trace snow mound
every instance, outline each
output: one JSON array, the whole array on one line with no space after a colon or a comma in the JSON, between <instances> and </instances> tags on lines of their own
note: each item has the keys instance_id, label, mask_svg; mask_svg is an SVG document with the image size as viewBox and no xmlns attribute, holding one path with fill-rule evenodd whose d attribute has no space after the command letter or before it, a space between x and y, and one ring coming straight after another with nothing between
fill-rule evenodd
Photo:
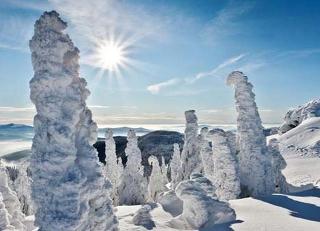
<instances>
[{"instance_id":1,"label":"snow mound","mask_svg":"<svg viewBox=\"0 0 320 231\"><path fill-rule=\"evenodd\" d=\"M320 117L320 98L311 101L302 106L299 106L298 108L290 110L286 113L284 120L284 122L280 127L279 131L280 135L285 133L293 128L297 127L300 124L305 120L309 118L316 117Z\"/></svg>"}]
</instances>

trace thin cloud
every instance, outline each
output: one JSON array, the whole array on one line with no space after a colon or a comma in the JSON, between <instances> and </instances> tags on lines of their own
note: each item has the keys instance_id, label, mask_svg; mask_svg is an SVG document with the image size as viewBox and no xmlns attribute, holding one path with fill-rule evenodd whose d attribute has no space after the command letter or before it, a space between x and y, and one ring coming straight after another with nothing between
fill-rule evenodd
<instances>
[{"instance_id":1,"label":"thin cloud","mask_svg":"<svg viewBox=\"0 0 320 231\"><path fill-rule=\"evenodd\" d=\"M1 106L0 108L0 112L22 112L31 111L35 111L35 107L11 107Z\"/></svg>"},{"instance_id":2,"label":"thin cloud","mask_svg":"<svg viewBox=\"0 0 320 231\"><path fill-rule=\"evenodd\" d=\"M177 84L180 82L181 82L181 80L174 78L172 79L170 79L166 81L159 83L148 86L147 89L151 94L156 94L161 93L159 92L165 88L176 85Z\"/></svg>"}]
</instances>

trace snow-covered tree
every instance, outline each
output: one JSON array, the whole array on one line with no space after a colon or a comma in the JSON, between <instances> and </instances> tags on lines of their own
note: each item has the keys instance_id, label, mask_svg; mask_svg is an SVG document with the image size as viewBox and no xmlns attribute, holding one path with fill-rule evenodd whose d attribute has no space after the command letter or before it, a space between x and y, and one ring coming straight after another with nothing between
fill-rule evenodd
<instances>
[{"instance_id":1,"label":"snow-covered tree","mask_svg":"<svg viewBox=\"0 0 320 231\"><path fill-rule=\"evenodd\" d=\"M175 143L174 142L173 148L174 146L174 150L172 158L170 162L170 167L171 183L171 187L173 190L180 181L181 181L182 175L182 169L181 156L179 144Z\"/></svg>"},{"instance_id":2,"label":"snow-covered tree","mask_svg":"<svg viewBox=\"0 0 320 231\"><path fill-rule=\"evenodd\" d=\"M25 218L25 217L21 210L21 206L17 196L15 192L9 187L8 181L8 177L6 172L6 168L2 166L0 166L0 192L2 196L2 202L5 206L5 208L8 212L9 224L14 227L15 230L26 230L26 228L24 224Z\"/></svg>"},{"instance_id":3,"label":"snow-covered tree","mask_svg":"<svg viewBox=\"0 0 320 231\"><path fill-rule=\"evenodd\" d=\"M197 117L194 110L190 110L185 112L186 123L184 143L183 149L181 154L182 168L182 180L186 180L189 179L190 175L193 173L201 172L203 167L202 166L199 144L198 139L198 128Z\"/></svg>"},{"instance_id":4,"label":"snow-covered tree","mask_svg":"<svg viewBox=\"0 0 320 231\"><path fill-rule=\"evenodd\" d=\"M79 50L74 45L68 35L62 32L67 26L66 22L62 21L56 11L44 13L35 23L34 34L29 44L32 55L32 60L34 75L30 82L31 94L30 98L35 105L37 113L34 119L34 135L30 168L32 172L32 196L34 200L36 209L35 216L35 224L42 230L52 231L59 230L69 231L80 230L117 230L117 220L113 213L109 192L111 185L103 176L101 167L98 162L97 152L92 145L97 139L97 125L92 119L91 111L86 107L86 100L90 93L86 86L86 80L79 77Z\"/></svg>"},{"instance_id":5,"label":"snow-covered tree","mask_svg":"<svg viewBox=\"0 0 320 231\"><path fill-rule=\"evenodd\" d=\"M271 155L268 154L266 143L266 139L263 133L263 128L262 124L255 101L255 96L252 91L253 85L248 82L248 78L242 72L236 71L228 75L227 84L230 85L234 85L235 91L236 109L238 113L237 124L237 150L239 150L239 155L240 178L242 189L242 194L256 197L271 194L275 188L270 184L271 172Z\"/></svg>"},{"instance_id":6,"label":"snow-covered tree","mask_svg":"<svg viewBox=\"0 0 320 231\"><path fill-rule=\"evenodd\" d=\"M142 204L146 202L148 193L148 188L147 179L143 175L143 167L141 163L142 159L140 150L138 144L137 137L133 129L129 129L127 136L127 146L125 152L127 157L127 161L126 166L123 171L121 178L121 181L119 187L119 204L121 205L125 204L126 205L133 205Z\"/></svg>"},{"instance_id":7,"label":"snow-covered tree","mask_svg":"<svg viewBox=\"0 0 320 231\"><path fill-rule=\"evenodd\" d=\"M195 181L191 180L187 180L179 183L175 190L176 194L183 202L183 210L182 214L172 219L169 223L172 227L182 230L205 228L206 225L210 223L210 225L216 224L220 224L234 221L236 217L235 213L233 209L229 207L228 203L218 201L214 199L207 195L206 191L202 189L201 185Z\"/></svg>"},{"instance_id":8,"label":"snow-covered tree","mask_svg":"<svg viewBox=\"0 0 320 231\"><path fill-rule=\"evenodd\" d=\"M156 202L160 194L161 193L167 190L166 184L168 183L166 173L162 167L160 167L158 159L154 156L150 156L148 159L149 164L152 166L152 171L149 179L148 190L149 197L152 201ZM162 162L162 166L165 166L164 162Z\"/></svg>"},{"instance_id":9,"label":"snow-covered tree","mask_svg":"<svg viewBox=\"0 0 320 231\"><path fill-rule=\"evenodd\" d=\"M239 196L240 192L240 181L238 167L238 163L236 157L232 151L229 144L227 134L221 129L212 129L209 135L212 141L212 148L214 164L215 168L214 169L214 184L216 188L215 192L219 200L228 200L235 199Z\"/></svg>"},{"instance_id":10,"label":"snow-covered tree","mask_svg":"<svg viewBox=\"0 0 320 231\"><path fill-rule=\"evenodd\" d=\"M283 176L282 171L287 165L285 160L282 156L279 150L279 142L275 139L270 139L268 145L268 151L272 156L272 167L273 179L275 187L275 192L280 193L288 193L289 191L289 186L284 175Z\"/></svg>"},{"instance_id":11,"label":"snow-covered tree","mask_svg":"<svg viewBox=\"0 0 320 231\"><path fill-rule=\"evenodd\" d=\"M10 225L10 220L11 216L7 210L3 201L3 197L1 191L0 194L0 230L14 230L14 227Z\"/></svg>"},{"instance_id":12,"label":"snow-covered tree","mask_svg":"<svg viewBox=\"0 0 320 231\"><path fill-rule=\"evenodd\" d=\"M122 162L118 162L116 154L116 147L115 142L113 138L113 134L112 129L106 129L105 136L105 153L106 157L105 174L106 176L110 181L112 185L112 189L111 196L114 205L118 205L119 200L118 189L120 182L121 175L123 171L123 167Z\"/></svg>"},{"instance_id":13,"label":"snow-covered tree","mask_svg":"<svg viewBox=\"0 0 320 231\"><path fill-rule=\"evenodd\" d=\"M212 149L211 145L207 137L208 132L208 128L207 127L203 127L200 132L199 138L200 148L200 153L203 165L203 170L205 178L206 177L212 182L214 182L214 166Z\"/></svg>"}]
</instances>

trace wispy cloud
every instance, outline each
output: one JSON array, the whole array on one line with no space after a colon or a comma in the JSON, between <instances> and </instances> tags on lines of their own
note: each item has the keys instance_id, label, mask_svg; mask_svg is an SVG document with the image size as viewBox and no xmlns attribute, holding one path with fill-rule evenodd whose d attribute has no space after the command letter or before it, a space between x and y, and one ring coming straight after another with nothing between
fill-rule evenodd
<instances>
[{"instance_id":1,"label":"wispy cloud","mask_svg":"<svg viewBox=\"0 0 320 231\"><path fill-rule=\"evenodd\" d=\"M204 89L196 89L198 90L193 89L191 90L188 86L193 84L199 80L203 78L210 77L224 76L231 66L232 67L246 56L246 54L239 54L241 55L234 56L224 61L211 70L206 72L200 72L191 77L179 78L173 78L159 83L153 84L148 86L147 89L151 94L158 94L162 92L164 90L174 86L179 86L179 89L175 88L171 90L174 90L166 95L172 96L175 95L193 95L201 93L205 91Z\"/></svg>"},{"instance_id":2,"label":"wispy cloud","mask_svg":"<svg viewBox=\"0 0 320 231\"><path fill-rule=\"evenodd\" d=\"M35 107L12 107L0 106L0 112L22 112L31 111L35 111Z\"/></svg>"}]
</instances>

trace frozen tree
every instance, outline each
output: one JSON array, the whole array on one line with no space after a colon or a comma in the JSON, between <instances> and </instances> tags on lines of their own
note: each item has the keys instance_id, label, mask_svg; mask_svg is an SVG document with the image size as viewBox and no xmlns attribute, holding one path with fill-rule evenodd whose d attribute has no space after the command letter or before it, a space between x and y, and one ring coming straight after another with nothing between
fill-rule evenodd
<instances>
[{"instance_id":1,"label":"frozen tree","mask_svg":"<svg viewBox=\"0 0 320 231\"><path fill-rule=\"evenodd\" d=\"M235 199L239 196L240 192L240 180L239 176L238 163L235 155L232 151L229 144L227 134L221 129L212 129L209 135L212 141L212 148L214 164L215 168L214 169L214 184L216 188L216 194L219 200L228 200Z\"/></svg>"},{"instance_id":2,"label":"frozen tree","mask_svg":"<svg viewBox=\"0 0 320 231\"><path fill-rule=\"evenodd\" d=\"M268 152L272 155L272 167L273 179L275 187L275 192L280 193L288 193L289 191L289 186L284 175L282 174L282 170L285 169L286 165L287 165L285 160L282 156L279 150L279 143L276 139L273 139L269 140L268 148Z\"/></svg>"},{"instance_id":3,"label":"frozen tree","mask_svg":"<svg viewBox=\"0 0 320 231\"><path fill-rule=\"evenodd\" d=\"M179 144L176 143L172 146L174 146L174 150L172 158L170 162L170 167L171 183L171 187L173 190L180 181L181 181L182 173L182 169L181 156Z\"/></svg>"},{"instance_id":4,"label":"frozen tree","mask_svg":"<svg viewBox=\"0 0 320 231\"><path fill-rule=\"evenodd\" d=\"M207 127L203 127L200 132L199 138L200 148L200 153L203 165L203 170L205 178L206 177L212 182L214 182L214 166L212 149L211 145L207 137L208 132L208 128Z\"/></svg>"},{"instance_id":5,"label":"frozen tree","mask_svg":"<svg viewBox=\"0 0 320 231\"><path fill-rule=\"evenodd\" d=\"M255 101L255 96L252 91L253 85L248 82L248 78L242 72L236 71L228 75L227 84L230 85L234 85L235 91L236 109L238 113L237 124L237 150L239 150L239 155L240 178L242 189L242 194L256 197L271 194L274 189L273 185L270 183L271 171L271 155L268 154L266 143L266 139L263 133L263 128L262 124Z\"/></svg>"},{"instance_id":6,"label":"frozen tree","mask_svg":"<svg viewBox=\"0 0 320 231\"><path fill-rule=\"evenodd\" d=\"M74 45L68 35L62 32L67 26L66 22L62 21L56 11L44 13L35 23L34 34L29 44L32 54L32 60L34 75L30 82L31 94L30 98L35 105L37 113L34 119L34 135L30 168L32 172L32 196L34 200L36 209L35 214L35 224L42 230L50 231L61 230L67 231L76 230L117 230L117 220L113 213L109 192L111 185L102 175L102 167L98 164L97 153L92 145L97 139L97 126L92 119L91 111L86 107L86 100L90 93L86 86L86 80L79 77L79 50Z\"/></svg>"},{"instance_id":7,"label":"frozen tree","mask_svg":"<svg viewBox=\"0 0 320 231\"><path fill-rule=\"evenodd\" d=\"M183 202L183 210L182 214L172 219L169 223L172 227L182 230L194 229L205 228L209 223L211 227L211 225L224 223L234 221L236 217L233 209L229 207L228 203L222 202L215 200L209 196L207 194L196 181L191 180L187 180L179 183L175 190L177 195Z\"/></svg>"},{"instance_id":8,"label":"frozen tree","mask_svg":"<svg viewBox=\"0 0 320 231\"><path fill-rule=\"evenodd\" d=\"M19 230L26 230L26 228L24 224L25 218L25 217L21 210L21 206L17 196L15 192L9 187L8 181L8 177L6 172L6 168L2 166L0 166L0 192L2 196L2 202L5 206L5 208L7 211L10 225L14 227L14 229Z\"/></svg>"},{"instance_id":9,"label":"frozen tree","mask_svg":"<svg viewBox=\"0 0 320 231\"><path fill-rule=\"evenodd\" d=\"M149 179L148 190L149 197L151 200L156 202L161 192L163 192L167 190L166 184L168 183L167 177L166 176L166 172L163 172L163 169L159 166L159 162L156 156L150 156L148 159L149 164L152 166L152 171ZM162 166L164 166L164 162L163 161Z\"/></svg>"},{"instance_id":10,"label":"frozen tree","mask_svg":"<svg viewBox=\"0 0 320 231\"><path fill-rule=\"evenodd\" d=\"M182 168L182 179L184 180L189 179L190 175L194 172L200 172L202 171L202 167L198 137L198 127L197 118L194 110L190 110L185 112L186 123L184 143L183 149L181 154Z\"/></svg>"},{"instance_id":11,"label":"frozen tree","mask_svg":"<svg viewBox=\"0 0 320 231\"><path fill-rule=\"evenodd\" d=\"M127 146L125 150L127 157L127 161L126 166L123 171L119 188L119 204L121 205L125 204L126 205L134 205L141 204L145 203L147 198L148 192L148 188L147 179L143 175L143 167L141 163L142 159L141 154L137 141L137 137L133 129L129 129L127 137Z\"/></svg>"},{"instance_id":12,"label":"frozen tree","mask_svg":"<svg viewBox=\"0 0 320 231\"><path fill-rule=\"evenodd\" d=\"M113 138L113 134L112 129L107 129L105 133L105 153L106 157L105 162L106 160L105 170L105 174L107 178L111 181L112 187L111 197L114 205L118 205L119 196L118 193L118 189L122 172L123 172L123 166L121 161L119 162L117 161L116 150L115 142Z\"/></svg>"},{"instance_id":13,"label":"frozen tree","mask_svg":"<svg viewBox=\"0 0 320 231\"><path fill-rule=\"evenodd\" d=\"M152 209L152 207L148 204L144 205L134 214L134 215L132 220L134 225L139 226L141 226L147 229L148 230L152 230L155 226L155 224L151 217L150 212Z\"/></svg>"},{"instance_id":14,"label":"frozen tree","mask_svg":"<svg viewBox=\"0 0 320 231\"><path fill-rule=\"evenodd\" d=\"M1 191L0 194L0 230L15 230L13 226L10 225L10 220L11 216L7 210L3 201L3 197Z\"/></svg>"}]
</instances>

